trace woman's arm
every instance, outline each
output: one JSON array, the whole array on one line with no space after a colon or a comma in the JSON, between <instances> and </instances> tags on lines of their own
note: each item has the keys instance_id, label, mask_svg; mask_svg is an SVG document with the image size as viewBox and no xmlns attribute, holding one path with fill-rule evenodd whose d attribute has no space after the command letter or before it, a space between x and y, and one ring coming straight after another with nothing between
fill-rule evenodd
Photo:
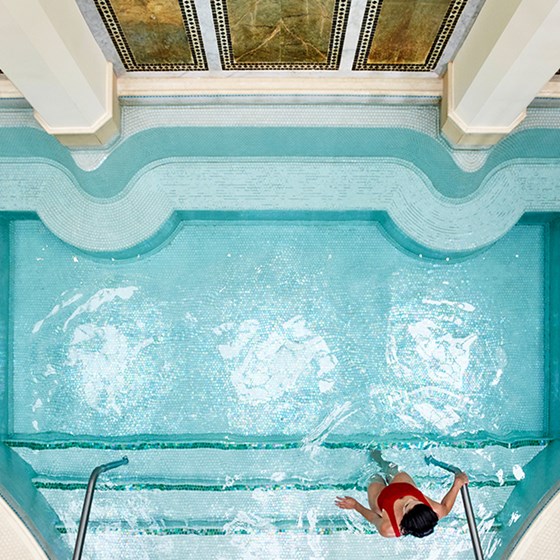
<instances>
[{"instance_id":1,"label":"woman's arm","mask_svg":"<svg viewBox=\"0 0 560 560\"><path fill-rule=\"evenodd\" d=\"M375 524L376 517L380 519L382 518L377 514L371 510L361 505L358 501L351 497L345 496L344 498L338 497L336 498L335 503L336 506L342 509L351 509L355 510L363 516L368 521Z\"/></svg>"},{"instance_id":2,"label":"woman's arm","mask_svg":"<svg viewBox=\"0 0 560 560\"><path fill-rule=\"evenodd\" d=\"M430 504L440 519L448 515L452 509L462 486L468 483L468 478L466 474L461 472L456 474L452 487L442 500L441 503L434 502L430 499Z\"/></svg>"},{"instance_id":3,"label":"woman's arm","mask_svg":"<svg viewBox=\"0 0 560 560\"><path fill-rule=\"evenodd\" d=\"M395 535L394 531L388 518L383 511L381 515L365 507L356 500L348 496L343 497L345 498L337 497L335 503L340 509L353 509L362 515L366 520L375 525L381 535L385 537L394 537Z\"/></svg>"}]
</instances>

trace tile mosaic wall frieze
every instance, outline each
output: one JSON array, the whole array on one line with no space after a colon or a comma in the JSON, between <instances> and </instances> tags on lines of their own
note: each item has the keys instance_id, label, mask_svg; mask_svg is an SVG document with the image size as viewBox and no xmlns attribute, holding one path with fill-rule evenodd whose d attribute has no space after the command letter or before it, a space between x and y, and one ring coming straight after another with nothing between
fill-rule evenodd
<instances>
[{"instance_id":1,"label":"tile mosaic wall frieze","mask_svg":"<svg viewBox=\"0 0 560 560\"><path fill-rule=\"evenodd\" d=\"M127 71L206 70L207 66L198 20L194 5L194 0L95 0L96 5L124 65Z\"/></svg>"},{"instance_id":2,"label":"tile mosaic wall frieze","mask_svg":"<svg viewBox=\"0 0 560 560\"><path fill-rule=\"evenodd\" d=\"M223 70L265 70L269 69L302 70L338 70L349 10L351 0L211 0L212 8Z\"/></svg>"},{"instance_id":3,"label":"tile mosaic wall frieze","mask_svg":"<svg viewBox=\"0 0 560 560\"><path fill-rule=\"evenodd\" d=\"M430 71L435 67L468 0L368 0L354 64L354 70L365 70Z\"/></svg>"}]
</instances>

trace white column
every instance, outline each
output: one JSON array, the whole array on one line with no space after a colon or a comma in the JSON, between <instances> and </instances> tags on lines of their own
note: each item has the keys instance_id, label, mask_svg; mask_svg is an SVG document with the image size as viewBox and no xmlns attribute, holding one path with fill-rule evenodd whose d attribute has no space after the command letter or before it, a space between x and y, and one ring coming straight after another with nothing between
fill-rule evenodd
<instances>
[{"instance_id":1,"label":"white column","mask_svg":"<svg viewBox=\"0 0 560 560\"><path fill-rule=\"evenodd\" d=\"M111 64L107 62L83 18L74 0L0 0L0 68L34 108L36 118L46 131L56 136L62 143L71 145L104 143L118 132L120 111L116 94L116 83Z\"/></svg>"},{"instance_id":2,"label":"white column","mask_svg":"<svg viewBox=\"0 0 560 560\"><path fill-rule=\"evenodd\" d=\"M445 78L441 117L442 131L451 142L461 145L485 145L494 144L510 132L524 119L527 107L560 67L560 0L487 0L464 43L448 68Z\"/></svg>"}]
</instances>

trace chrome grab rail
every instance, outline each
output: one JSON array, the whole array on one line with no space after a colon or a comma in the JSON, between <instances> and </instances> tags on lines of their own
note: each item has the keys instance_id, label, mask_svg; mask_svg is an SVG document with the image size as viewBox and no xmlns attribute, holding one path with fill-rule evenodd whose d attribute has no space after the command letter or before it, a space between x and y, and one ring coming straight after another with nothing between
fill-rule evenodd
<instances>
[{"instance_id":1,"label":"chrome grab rail","mask_svg":"<svg viewBox=\"0 0 560 560\"><path fill-rule=\"evenodd\" d=\"M473 510L468 488L468 484L461 487L461 492L469 529L473 547L474 554L476 560L484 560L484 558ZM436 459L432 456L426 456L425 460L427 464L432 464L452 473L456 474L462 472L459 468Z\"/></svg>"},{"instance_id":2,"label":"chrome grab rail","mask_svg":"<svg viewBox=\"0 0 560 560\"><path fill-rule=\"evenodd\" d=\"M130 462L126 456L120 460L97 466L92 472L89 480L80 520L74 552L72 560L79 560L81 559L87 528L94 493L97 480L100 474L109 470L117 468Z\"/></svg>"}]
</instances>

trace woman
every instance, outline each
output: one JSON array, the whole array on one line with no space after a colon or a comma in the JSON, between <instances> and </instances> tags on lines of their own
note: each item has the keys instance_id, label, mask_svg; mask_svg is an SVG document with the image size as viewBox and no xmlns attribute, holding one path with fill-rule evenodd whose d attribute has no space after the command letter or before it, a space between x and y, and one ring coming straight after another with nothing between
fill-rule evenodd
<instances>
[{"instance_id":1,"label":"woman","mask_svg":"<svg viewBox=\"0 0 560 560\"><path fill-rule=\"evenodd\" d=\"M387 484L382 476L376 475L368 488L368 500L370 509L363 506L352 497L337 497L335 504L342 509L354 509L376 526L381 536L389 538L410 534L420 538L430 535L438 521L449 514L463 485L468 483L468 476L464 473L458 473L450 490L440 503L436 502L425 496L418 489L412 478L406 472L398 472L397 466L384 460L378 450L374 450L371 454L373 459L377 462L391 481Z\"/></svg>"}]
</instances>

